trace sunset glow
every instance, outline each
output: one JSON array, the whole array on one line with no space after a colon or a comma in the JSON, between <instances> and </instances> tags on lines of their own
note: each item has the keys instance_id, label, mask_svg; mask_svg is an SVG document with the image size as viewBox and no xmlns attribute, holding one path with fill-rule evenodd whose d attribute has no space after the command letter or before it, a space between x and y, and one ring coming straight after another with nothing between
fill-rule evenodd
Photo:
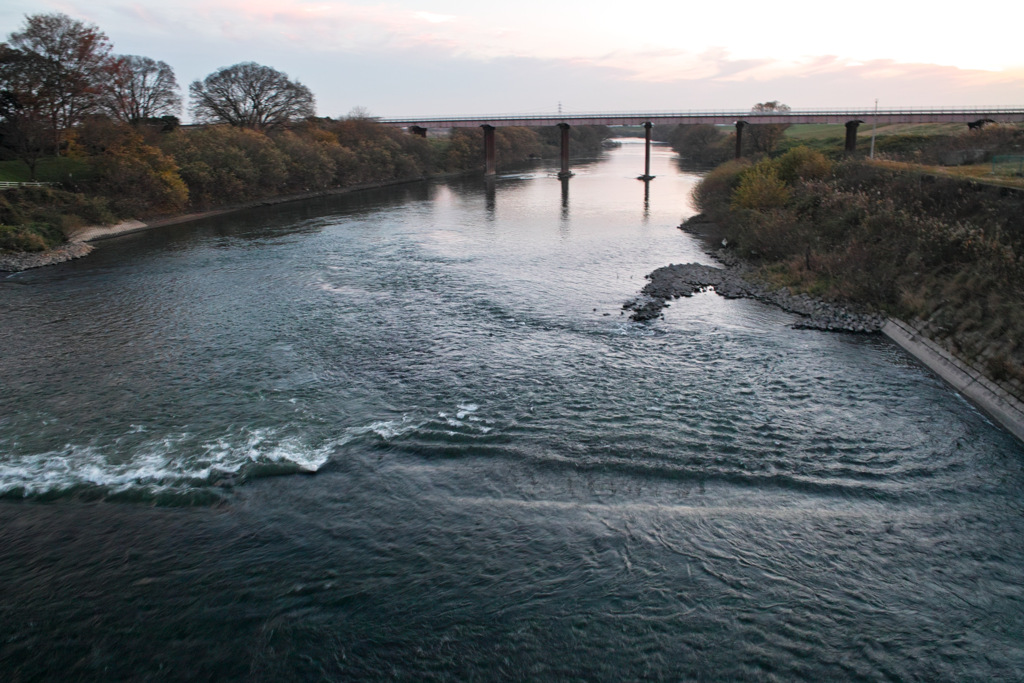
<instances>
[{"instance_id":1,"label":"sunset glow","mask_svg":"<svg viewBox=\"0 0 1024 683\"><path fill-rule=\"evenodd\" d=\"M25 14L57 10L100 25L120 53L144 54L169 62L183 85L221 66L250 60L275 66L312 87L318 98L320 114L337 116L358 105L380 115L552 111L561 101L567 110L742 108L766 99L780 99L796 107L868 106L876 97L892 106L1024 105L1024 60L1017 46L1024 11L1018 3L997 3L983 12L922 12L915 7L871 0L855 7L805 2L769 3L739 2L728 5L662 3L601 9L575 0L554 4L534 1L486 5L457 0L430 3L278 0L186 0L179 4L13 0L0 13L5 35L19 26Z\"/></svg>"}]
</instances>

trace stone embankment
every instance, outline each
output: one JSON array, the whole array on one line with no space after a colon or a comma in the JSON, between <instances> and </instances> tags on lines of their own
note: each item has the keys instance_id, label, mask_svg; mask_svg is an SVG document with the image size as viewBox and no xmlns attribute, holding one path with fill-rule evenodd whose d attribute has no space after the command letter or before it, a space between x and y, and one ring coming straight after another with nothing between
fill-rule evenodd
<instances>
[{"instance_id":1,"label":"stone embankment","mask_svg":"<svg viewBox=\"0 0 1024 683\"><path fill-rule=\"evenodd\" d=\"M658 269L647 276L649 280L638 297L626 303L622 308L633 311L631 320L644 321L659 317L669 300L692 295L704 291L713 291L728 299L750 298L775 306L800 317L793 328L864 333L879 332L886 319L880 315L856 313L840 305L815 299L805 294L794 295L786 288L773 290L745 276L748 272L747 268L728 252L720 251L717 255L725 267L719 267L697 264L673 264Z\"/></svg>"}]
</instances>

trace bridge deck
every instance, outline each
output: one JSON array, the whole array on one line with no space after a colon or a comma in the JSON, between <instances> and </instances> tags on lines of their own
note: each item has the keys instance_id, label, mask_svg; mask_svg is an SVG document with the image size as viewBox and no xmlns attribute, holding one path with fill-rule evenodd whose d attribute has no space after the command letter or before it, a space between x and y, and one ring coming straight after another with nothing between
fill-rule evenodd
<instances>
[{"instance_id":1,"label":"bridge deck","mask_svg":"<svg viewBox=\"0 0 1024 683\"><path fill-rule=\"evenodd\" d=\"M915 123L968 123L986 119L999 123L1024 122L1024 107L997 106L972 108L925 108L876 110L871 109L813 110L795 110L784 113L755 113L748 111L631 112L560 114L539 114L453 117L379 118L380 123L396 127L455 128L489 126L544 126L564 123L573 126L587 125L636 126L649 122L655 124L734 124L739 121L750 123L785 123L792 124L811 123L844 124L850 121L873 122L878 124Z\"/></svg>"}]
</instances>

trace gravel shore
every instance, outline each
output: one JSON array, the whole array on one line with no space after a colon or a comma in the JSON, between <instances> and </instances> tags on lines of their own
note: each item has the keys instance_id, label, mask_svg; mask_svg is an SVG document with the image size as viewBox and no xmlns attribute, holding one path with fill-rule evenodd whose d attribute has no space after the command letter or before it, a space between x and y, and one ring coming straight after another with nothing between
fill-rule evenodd
<instances>
[{"instance_id":1,"label":"gravel shore","mask_svg":"<svg viewBox=\"0 0 1024 683\"><path fill-rule=\"evenodd\" d=\"M41 252L29 252L13 254L0 254L0 271L15 272L59 263L83 257L93 251L93 247L85 242L74 241L66 243L56 248Z\"/></svg>"}]
</instances>

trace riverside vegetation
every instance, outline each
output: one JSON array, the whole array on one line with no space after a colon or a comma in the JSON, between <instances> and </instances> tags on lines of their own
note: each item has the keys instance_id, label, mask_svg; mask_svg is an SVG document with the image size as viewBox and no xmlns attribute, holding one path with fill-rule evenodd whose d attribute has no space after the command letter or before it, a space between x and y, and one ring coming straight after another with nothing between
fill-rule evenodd
<instances>
[{"instance_id":1,"label":"riverside vegetation","mask_svg":"<svg viewBox=\"0 0 1024 683\"><path fill-rule=\"evenodd\" d=\"M284 195L311 193L368 184L377 184L473 170L481 165L482 133L476 130L456 130L449 138L423 139L358 116L343 119L315 118L267 131L223 125L189 128L150 125L134 126L96 115L71 131L64 158L55 159L42 179L57 183L52 187L28 187L0 192L0 251L38 251L57 247L82 226L113 223L126 218L143 219L234 205ZM556 137L543 130L510 127L496 130L496 146L503 165L557 155ZM573 144L576 154L596 154L608 132L600 127L574 129ZM20 162L8 161L0 168L19 181Z\"/></svg>"},{"instance_id":2,"label":"riverside vegetation","mask_svg":"<svg viewBox=\"0 0 1024 683\"><path fill-rule=\"evenodd\" d=\"M977 129L967 129L961 124L891 124L877 127L874 149L877 159L935 166L960 167L972 164L982 164L991 172L991 158L1000 155L1024 155L1024 126L1017 124L989 124ZM746 156L776 155L798 147L808 147L836 161L844 157L844 126L840 124L748 125L742 152ZM735 153L735 133L732 127L699 124L672 126L654 126L654 138L668 143L690 166L709 167L731 160ZM861 126L861 147L868 147L868 138L872 130L869 126ZM778 103L763 103L754 107L764 107Z\"/></svg>"},{"instance_id":3,"label":"riverside vegetation","mask_svg":"<svg viewBox=\"0 0 1024 683\"><path fill-rule=\"evenodd\" d=\"M985 373L1020 399L1024 390L1024 192L963 179L888 168L863 160L828 161L820 152L798 147L774 159L729 161L707 174L693 193L700 215L691 221L713 222L732 252L749 262L750 276L770 286L908 320L924 334Z\"/></svg>"}]
</instances>

